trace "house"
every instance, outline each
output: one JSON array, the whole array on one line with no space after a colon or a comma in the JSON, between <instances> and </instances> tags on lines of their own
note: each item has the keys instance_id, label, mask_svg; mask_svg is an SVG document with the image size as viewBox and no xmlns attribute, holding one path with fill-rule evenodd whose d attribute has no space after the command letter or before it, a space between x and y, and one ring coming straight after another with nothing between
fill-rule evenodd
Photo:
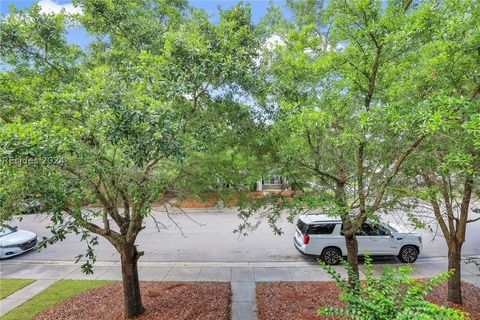
<instances>
[{"instance_id":1,"label":"house","mask_svg":"<svg viewBox=\"0 0 480 320\"><path fill-rule=\"evenodd\" d=\"M274 175L267 178L263 178L258 180L257 181L256 191L261 192L274 192L290 190L287 179L284 178L280 176L276 176Z\"/></svg>"}]
</instances>

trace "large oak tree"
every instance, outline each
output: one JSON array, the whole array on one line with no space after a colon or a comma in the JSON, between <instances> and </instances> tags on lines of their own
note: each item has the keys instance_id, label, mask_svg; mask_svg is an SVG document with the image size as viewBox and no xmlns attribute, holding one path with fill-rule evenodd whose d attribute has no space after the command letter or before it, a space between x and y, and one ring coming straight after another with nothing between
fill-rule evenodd
<instances>
[{"instance_id":1,"label":"large oak tree","mask_svg":"<svg viewBox=\"0 0 480 320\"><path fill-rule=\"evenodd\" d=\"M53 237L44 240L44 245L63 239L68 232L80 233L88 245L84 269L88 272L95 257L93 249L99 235L109 241L120 254L125 302L125 318L131 318L144 312L140 293L137 261L145 253L137 248L136 241L154 201L167 201L171 193L197 182L191 176L195 163L191 158L209 152L209 141L229 129L227 117L234 110L241 111L243 107L232 95L248 82L248 73L254 65L254 40L249 8L241 5L220 13L220 21L214 25L205 12L188 8L186 1L135 1L81 0L74 3L82 9L81 15L41 13L39 5L20 11L13 9L0 20L0 56L5 67L0 74L2 84L0 91L0 156L3 160L1 165L0 208L2 220L8 218L27 199L35 198L45 205L45 210L51 214ZM79 47L65 40L69 27L83 28L92 39L87 47ZM100 204L101 210L82 209L86 202Z\"/></svg>"}]
</instances>

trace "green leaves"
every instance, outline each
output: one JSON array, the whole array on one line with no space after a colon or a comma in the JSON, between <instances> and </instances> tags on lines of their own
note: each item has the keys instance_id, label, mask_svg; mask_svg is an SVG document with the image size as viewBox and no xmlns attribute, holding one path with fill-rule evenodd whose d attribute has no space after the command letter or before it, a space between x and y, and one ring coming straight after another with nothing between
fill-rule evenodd
<instances>
[{"instance_id":1,"label":"green leaves","mask_svg":"<svg viewBox=\"0 0 480 320\"><path fill-rule=\"evenodd\" d=\"M78 233L86 243L86 253L76 258L85 262L83 270L89 273L95 260L94 247L97 242L96 234L106 238L122 254L127 245L132 248L154 201L168 202L173 195L193 197L228 183L240 185L244 182L240 169L248 162L242 150L234 149L228 139L245 141L246 131L255 130L250 112L238 96L259 82L253 71L257 54L256 39L249 6L239 5L221 12L220 24L211 23L206 12L189 8L186 1L147 0L143 1L78 0L73 3L82 9L82 15L42 14L37 4L25 10L14 9L0 20L0 59L8 65L0 73L0 180L0 220L9 219L26 199L37 199L51 218L51 236L42 241L42 247L63 240L68 233ZM74 23L94 36L84 49L70 44L66 40L67 28ZM85 208L86 203L101 206L104 210L96 211ZM59 159L58 163L38 161L44 159Z\"/></svg>"},{"instance_id":2,"label":"green leaves","mask_svg":"<svg viewBox=\"0 0 480 320\"><path fill-rule=\"evenodd\" d=\"M80 51L78 47L67 43L65 36L66 28L72 25L73 19L63 13L59 14L53 14L41 13L39 5L36 4L24 11L17 10L12 6L8 15L3 16L0 26L1 41L0 52L0 57L12 67L16 68L18 72L26 72L31 66L36 71L47 72L52 71L59 74L74 66L75 61L80 55Z\"/></svg>"},{"instance_id":3,"label":"green leaves","mask_svg":"<svg viewBox=\"0 0 480 320\"><path fill-rule=\"evenodd\" d=\"M319 260L321 267L330 274L342 291L339 298L346 303L346 308L322 307L317 311L317 315L340 316L358 320L393 319L397 320L416 319L443 319L447 320L458 319L465 319L465 315L459 310L436 305L427 301L424 296L433 290L435 286L444 281L451 275L453 271L446 272L425 280L418 280L408 275L413 269L409 264L398 268L392 267L385 267L381 272L380 276L375 276L371 258L367 253L365 257L365 281L360 281L349 264L342 259L342 264L354 281L352 286L332 267Z\"/></svg>"},{"instance_id":4,"label":"green leaves","mask_svg":"<svg viewBox=\"0 0 480 320\"><path fill-rule=\"evenodd\" d=\"M18 117L14 122L1 127L0 130L0 158L43 158L61 156L68 148L72 147L73 141L70 139L68 130L51 124L44 120L23 124Z\"/></svg>"}]
</instances>

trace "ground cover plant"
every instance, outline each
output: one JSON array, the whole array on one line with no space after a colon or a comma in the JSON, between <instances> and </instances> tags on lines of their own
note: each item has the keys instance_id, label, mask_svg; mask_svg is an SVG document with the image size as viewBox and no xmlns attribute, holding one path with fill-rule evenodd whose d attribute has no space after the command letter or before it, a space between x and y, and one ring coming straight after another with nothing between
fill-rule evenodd
<instances>
[{"instance_id":1,"label":"ground cover plant","mask_svg":"<svg viewBox=\"0 0 480 320\"><path fill-rule=\"evenodd\" d=\"M317 312L320 306L329 307L335 306L340 307L345 307L345 305L338 297L342 290L332 281L293 281L291 282L281 282L257 283L256 293L258 314L259 320L289 320L293 319L312 320L345 320L349 318L343 318L323 315L318 317ZM431 293L427 295L427 300L436 304L458 308L469 314L469 320L480 320L480 289L468 283L462 282L462 294L465 298L462 305L457 305L449 303L447 299L447 283L444 282L434 288Z\"/></svg>"},{"instance_id":2,"label":"ground cover plant","mask_svg":"<svg viewBox=\"0 0 480 320\"><path fill-rule=\"evenodd\" d=\"M317 311L318 315L342 316L352 319L369 320L393 319L397 320L416 319L460 320L465 319L465 315L459 310L437 305L428 301L425 296L432 291L435 286L446 280L452 275L454 271L445 272L428 279L420 280L408 275L414 268L410 265L404 265L397 268L388 266L384 268L379 277L374 276L371 257L367 254L365 258L365 280L361 281L352 268L346 261L342 259L342 264L353 280L352 283L348 283L335 269L321 261L319 262L323 268L335 281L342 291L338 297L345 303L345 307L322 307Z\"/></svg>"},{"instance_id":3,"label":"ground cover plant","mask_svg":"<svg viewBox=\"0 0 480 320\"><path fill-rule=\"evenodd\" d=\"M416 278L409 276L413 266L407 265L396 268L388 266L375 276L370 257L365 256L365 280L359 280L355 275L351 275L353 286L332 267L321 263L323 267L332 277L336 281L287 282L257 283L257 304L259 319L264 320L277 319L357 319L361 320L368 319L467 319L476 320L480 319L480 288L468 283L462 282L461 289L466 301L461 305L448 302L448 284L446 280L451 273L442 273L430 279ZM354 272L343 259L343 264L349 274Z\"/></svg>"}]
</instances>

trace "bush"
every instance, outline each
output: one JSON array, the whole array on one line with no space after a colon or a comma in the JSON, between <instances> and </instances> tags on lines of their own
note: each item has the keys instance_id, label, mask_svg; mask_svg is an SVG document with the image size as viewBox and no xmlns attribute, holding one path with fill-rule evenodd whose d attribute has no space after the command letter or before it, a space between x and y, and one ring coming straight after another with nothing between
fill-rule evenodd
<instances>
[{"instance_id":1,"label":"bush","mask_svg":"<svg viewBox=\"0 0 480 320\"><path fill-rule=\"evenodd\" d=\"M448 320L465 319L465 314L459 310L433 304L425 299L425 295L430 292L438 284L446 280L452 272L445 272L427 280L416 280L408 274L412 271L411 265L405 265L398 268L385 267L379 277L373 277L372 261L369 255L365 255L365 269L366 281L360 281L349 264L343 259L342 263L353 280L351 285L333 268L320 261L321 266L330 274L342 291L339 298L346 303L346 308L328 307L322 307L317 311L317 315L341 316L353 319L366 320L414 320Z\"/></svg>"}]
</instances>

